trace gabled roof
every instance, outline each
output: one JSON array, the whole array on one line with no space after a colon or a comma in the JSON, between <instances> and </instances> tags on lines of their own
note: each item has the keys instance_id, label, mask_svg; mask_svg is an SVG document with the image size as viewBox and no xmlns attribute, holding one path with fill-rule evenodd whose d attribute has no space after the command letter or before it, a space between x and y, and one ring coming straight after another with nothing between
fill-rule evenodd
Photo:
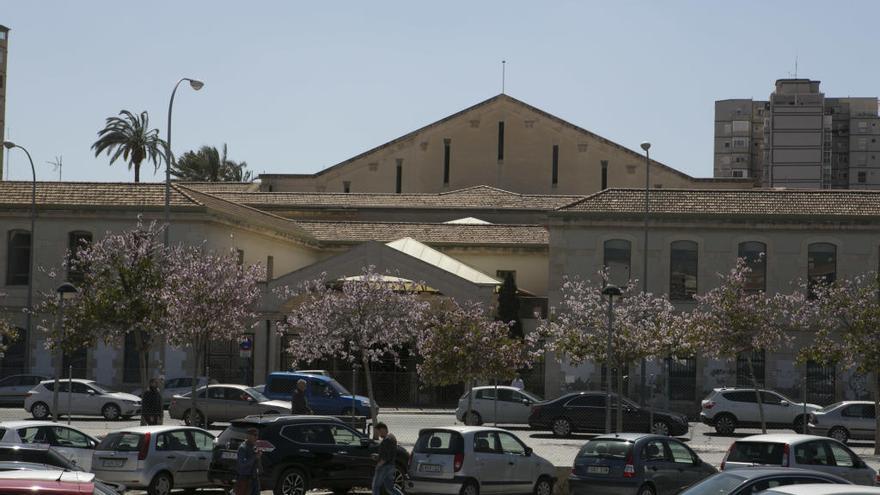
<instances>
[{"instance_id":1,"label":"gabled roof","mask_svg":"<svg viewBox=\"0 0 880 495\"><path fill-rule=\"evenodd\" d=\"M495 286L500 284L500 281L477 270L410 237L406 237L387 243L385 245L450 273L478 285L486 285Z\"/></svg>"},{"instance_id":2,"label":"gabled roof","mask_svg":"<svg viewBox=\"0 0 880 495\"><path fill-rule=\"evenodd\" d=\"M253 192L259 190L260 182L197 182L181 181L176 183L188 188L210 193L217 192Z\"/></svg>"},{"instance_id":3,"label":"gabled roof","mask_svg":"<svg viewBox=\"0 0 880 495\"><path fill-rule=\"evenodd\" d=\"M521 225L501 224L479 225L431 223L313 221L297 220L296 224L316 239L329 244L355 244L367 241L387 242L406 237L414 238L420 242L435 245L513 246L534 247L547 247L549 239L548 231L541 225Z\"/></svg>"},{"instance_id":4,"label":"gabled roof","mask_svg":"<svg viewBox=\"0 0 880 495\"><path fill-rule=\"evenodd\" d=\"M90 182L36 182L36 201L40 208L51 207L86 207L125 208L164 207L165 192L163 183L112 183ZM32 183L21 181L0 181L0 206L15 206L30 205L32 196ZM174 208L187 207L195 208L203 206L181 189L172 184L170 203Z\"/></svg>"}]
</instances>

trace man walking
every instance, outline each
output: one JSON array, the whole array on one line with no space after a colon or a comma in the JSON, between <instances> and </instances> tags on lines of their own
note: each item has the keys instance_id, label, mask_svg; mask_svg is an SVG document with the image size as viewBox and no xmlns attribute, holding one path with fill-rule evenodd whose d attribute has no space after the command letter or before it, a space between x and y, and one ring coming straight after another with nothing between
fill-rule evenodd
<instances>
[{"instance_id":1,"label":"man walking","mask_svg":"<svg viewBox=\"0 0 880 495\"><path fill-rule=\"evenodd\" d=\"M256 443L258 436L258 430L255 428L248 428L246 441L241 443L237 452L237 465L236 470L237 478L233 490L235 495L259 495L260 491L260 483L259 479L261 451L256 448Z\"/></svg>"},{"instance_id":2,"label":"man walking","mask_svg":"<svg viewBox=\"0 0 880 495\"><path fill-rule=\"evenodd\" d=\"M149 388L142 394L141 411L143 422L147 425L158 425L162 423L163 409L163 399L158 387L158 380L154 378L149 381Z\"/></svg>"},{"instance_id":3,"label":"man walking","mask_svg":"<svg viewBox=\"0 0 880 495\"><path fill-rule=\"evenodd\" d=\"M397 451L397 442L395 436L390 434L386 423L378 422L375 427L375 431L381 440L378 449L378 453L373 455L377 458L377 464L372 485L372 495L382 495L383 492L390 495L403 495L402 491L394 485L394 475L396 467L395 462Z\"/></svg>"},{"instance_id":4,"label":"man walking","mask_svg":"<svg viewBox=\"0 0 880 495\"><path fill-rule=\"evenodd\" d=\"M295 415L306 415L314 413L309 407L306 395L306 381L302 379L299 379L292 394L291 401L291 412Z\"/></svg>"}]
</instances>

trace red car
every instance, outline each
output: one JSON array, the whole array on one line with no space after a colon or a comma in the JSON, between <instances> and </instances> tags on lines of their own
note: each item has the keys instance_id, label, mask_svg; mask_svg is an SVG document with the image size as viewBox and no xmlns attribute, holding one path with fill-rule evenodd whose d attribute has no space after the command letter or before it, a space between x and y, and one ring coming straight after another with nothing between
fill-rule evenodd
<instances>
[{"instance_id":1,"label":"red car","mask_svg":"<svg viewBox=\"0 0 880 495\"><path fill-rule=\"evenodd\" d=\"M0 493L7 494L24 494L79 495L85 494L104 495L115 495L117 492L95 481L94 474L78 471L44 470L35 471L25 470L10 471L0 472Z\"/></svg>"}]
</instances>

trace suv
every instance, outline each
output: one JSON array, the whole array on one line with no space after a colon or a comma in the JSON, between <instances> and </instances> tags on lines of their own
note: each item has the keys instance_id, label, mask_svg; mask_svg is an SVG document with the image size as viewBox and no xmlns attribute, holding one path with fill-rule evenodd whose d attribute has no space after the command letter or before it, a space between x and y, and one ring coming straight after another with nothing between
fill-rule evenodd
<instances>
[{"instance_id":1,"label":"suv","mask_svg":"<svg viewBox=\"0 0 880 495\"><path fill-rule=\"evenodd\" d=\"M371 455L378 453L378 443L353 429L337 418L322 416L289 416L253 416L234 421L217 439L207 477L214 483L229 487L233 484L236 474L237 449L244 440L248 429L255 428L259 431L257 446L262 452L261 462L262 466L260 483L263 489L273 489L276 494L298 495L314 488L327 488L336 493L346 493L353 487L370 487L376 464ZM395 483L401 489L408 459L407 450L397 447Z\"/></svg>"},{"instance_id":2,"label":"suv","mask_svg":"<svg viewBox=\"0 0 880 495\"><path fill-rule=\"evenodd\" d=\"M340 415L344 416L351 415L353 411L356 416L371 416L369 398L362 396L354 396L344 387L331 377L323 375L301 372L273 372L268 377L263 393L268 399L290 401L292 394L297 382L301 379L306 381L307 385L306 391L308 403L314 414L335 416Z\"/></svg>"},{"instance_id":3,"label":"suv","mask_svg":"<svg viewBox=\"0 0 880 495\"><path fill-rule=\"evenodd\" d=\"M715 388L701 403L700 419L703 423L714 427L720 435L731 435L737 428L760 427L760 419L755 389L739 388ZM767 428L784 429L792 429L798 433L803 433L805 404L792 401L781 394L767 390L760 390L765 421ZM813 404L806 404L807 416L823 407Z\"/></svg>"},{"instance_id":4,"label":"suv","mask_svg":"<svg viewBox=\"0 0 880 495\"><path fill-rule=\"evenodd\" d=\"M479 495L482 491L507 494L520 493L547 495L552 494L556 476L556 468L547 460L537 455L511 432L497 428L465 426L421 429L410 461L407 493Z\"/></svg>"}]
</instances>

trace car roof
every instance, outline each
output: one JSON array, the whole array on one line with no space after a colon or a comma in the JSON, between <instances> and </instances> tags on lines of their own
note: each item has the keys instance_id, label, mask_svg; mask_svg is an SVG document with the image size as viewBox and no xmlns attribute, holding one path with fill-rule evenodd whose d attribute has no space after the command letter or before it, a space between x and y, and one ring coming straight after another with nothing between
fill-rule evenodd
<instances>
[{"instance_id":1,"label":"car roof","mask_svg":"<svg viewBox=\"0 0 880 495\"><path fill-rule=\"evenodd\" d=\"M750 480L767 476L778 476L805 475L813 475L837 480L842 483L844 482L848 484L849 482L844 479L829 473L806 469L798 468L751 467L745 467L732 470L724 471L720 474L736 475Z\"/></svg>"},{"instance_id":2,"label":"car roof","mask_svg":"<svg viewBox=\"0 0 880 495\"><path fill-rule=\"evenodd\" d=\"M278 422L291 423L303 423L324 422L342 424L346 423L340 419L332 416L308 415L295 415L274 414L270 415L254 415L232 420L231 423L246 424L269 424Z\"/></svg>"},{"instance_id":3,"label":"car roof","mask_svg":"<svg viewBox=\"0 0 880 495\"><path fill-rule=\"evenodd\" d=\"M83 379L78 378L68 379L58 379L59 383L72 381L75 382L88 384L97 383L93 380ZM55 379L47 379L49 380L44 380L39 383L41 384L54 383Z\"/></svg>"},{"instance_id":4,"label":"car roof","mask_svg":"<svg viewBox=\"0 0 880 495\"><path fill-rule=\"evenodd\" d=\"M50 426L64 426L79 431L79 429L70 425L61 424L50 421L28 420L18 420L12 421L0 422L0 428L16 428L27 427Z\"/></svg>"},{"instance_id":5,"label":"car roof","mask_svg":"<svg viewBox=\"0 0 880 495\"><path fill-rule=\"evenodd\" d=\"M493 386L483 386L473 387L473 390L477 390L496 389L494 388L501 389L508 389L512 390L521 391L522 390L516 387L504 385L498 385L497 387Z\"/></svg>"},{"instance_id":6,"label":"car roof","mask_svg":"<svg viewBox=\"0 0 880 495\"><path fill-rule=\"evenodd\" d=\"M420 430L420 436L423 432L436 431L453 431L462 434L468 434L486 431L497 431L499 432L512 433L507 430L500 428L481 426L444 426L440 427L425 428Z\"/></svg>"},{"instance_id":7,"label":"car roof","mask_svg":"<svg viewBox=\"0 0 880 495\"><path fill-rule=\"evenodd\" d=\"M619 434L607 434L599 435L590 439L590 440L611 439L616 439L634 442L645 439L650 439L654 438L661 439L667 439L670 437L647 433L628 433L624 432Z\"/></svg>"},{"instance_id":8,"label":"car roof","mask_svg":"<svg viewBox=\"0 0 880 495\"><path fill-rule=\"evenodd\" d=\"M270 373L269 377L276 376L287 376L292 377L311 378L320 380L324 381L328 381L333 380L333 378L325 375L300 372L283 371L279 371Z\"/></svg>"},{"instance_id":9,"label":"car roof","mask_svg":"<svg viewBox=\"0 0 880 495\"><path fill-rule=\"evenodd\" d=\"M792 444L815 440L831 440L827 437L792 433L775 433L771 434L762 434L749 436L738 439L734 442L762 442L785 443Z\"/></svg>"},{"instance_id":10,"label":"car roof","mask_svg":"<svg viewBox=\"0 0 880 495\"><path fill-rule=\"evenodd\" d=\"M48 444L20 444L5 442L0 442L0 449L22 450L45 451L49 451L51 448Z\"/></svg>"},{"instance_id":11,"label":"car roof","mask_svg":"<svg viewBox=\"0 0 880 495\"><path fill-rule=\"evenodd\" d=\"M95 474L83 471L71 471L54 469L52 470L24 470L4 471L0 472L0 479L6 479L10 480L14 479L23 480L48 481L77 482L85 483L92 482L95 478Z\"/></svg>"},{"instance_id":12,"label":"car roof","mask_svg":"<svg viewBox=\"0 0 880 495\"><path fill-rule=\"evenodd\" d=\"M188 430L194 430L205 431L199 428L181 425L148 425L144 426L139 426L128 428L123 428L109 432L108 435L116 433L136 433L140 434L149 433L160 433L168 431L185 429ZM216 436L208 431L205 432L211 434L211 436Z\"/></svg>"},{"instance_id":13,"label":"car roof","mask_svg":"<svg viewBox=\"0 0 880 495\"><path fill-rule=\"evenodd\" d=\"M782 493L794 495L825 495L844 494L851 495L874 494L880 494L880 487L863 486L832 484L797 484L793 485L784 485L771 488L771 493Z\"/></svg>"}]
</instances>

